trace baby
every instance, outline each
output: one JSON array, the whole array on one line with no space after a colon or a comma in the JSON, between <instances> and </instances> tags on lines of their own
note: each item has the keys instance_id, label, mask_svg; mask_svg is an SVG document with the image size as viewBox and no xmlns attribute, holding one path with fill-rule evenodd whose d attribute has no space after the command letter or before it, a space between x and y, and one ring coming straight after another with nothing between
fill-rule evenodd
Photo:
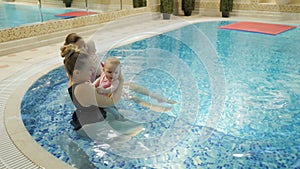
<instances>
[{"instance_id":1,"label":"baby","mask_svg":"<svg viewBox=\"0 0 300 169\"><path fill-rule=\"evenodd\" d=\"M113 57L109 57L105 62L103 66L102 73L99 78L96 79L93 84L96 88L97 93L102 94L104 94L110 97L112 96L113 92L117 89L119 84L119 80L121 68L120 62L117 58ZM103 109L107 112L113 114L114 118L118 120L124 119L124 118L118 111L115 106L114 106Z\"/></svg>"},{"instance_id":2,"label":"baby","mask_svg":"<svg viewBox=\"0 0 300 169\"><path fill-rule=\"evenodd\" d=\"M118 88L119 82L118 78L119 79L121 68L120 62L117 58L113 57L109 57L105 62L103 66L103 71L99 78L96 79L93 84L96 88L97 92L100 94L104 94L108 96L112 96L110 95Z\"/></svg>"}]
</instances>

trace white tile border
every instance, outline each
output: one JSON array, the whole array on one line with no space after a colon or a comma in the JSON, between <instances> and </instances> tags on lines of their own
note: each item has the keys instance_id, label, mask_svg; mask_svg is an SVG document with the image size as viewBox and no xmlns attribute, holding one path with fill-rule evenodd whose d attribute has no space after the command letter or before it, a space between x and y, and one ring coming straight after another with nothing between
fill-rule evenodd
<instances>
[{"instance_id":1,"label":"white tile border","mask_svg":"<svg viewBox=\"0 0 300 169\"><path fill-rule=\"evenodd\" d=\"M4 89L6 92L11 91L10 95L7 99L6 105L4 111L4 124L6 131L8 135L15 147L10 147L10 151L14 153L12 158L13 162L5 161L7 168L16 168L17 163L14 161L19 161L22 166L27 166L27 163L34 164L34 167L50 169L54 168L67 169L73 168L71 166L58 159L52 155L40 146L31 136L28 132L23 123L20 111L21 104L22 98L25 93L32 84L39 78L44 75L48 72L56 67L61 66L61 61L54 57L52 59L48 59L45 61L35 63L23 72L19 74L16 73L5 81L9 82ZM19 156L23 156L27 157L20 161ZM11 149L13 148L17 149L14 151ZM3 137L0 141L4 141ZM0 153L0 158L2 157ZM13 88L11 87L13 84ZM21 153L21 155L17 154ZM33 166L29 167L32 168Z\"/></svg>"}]
</instances>

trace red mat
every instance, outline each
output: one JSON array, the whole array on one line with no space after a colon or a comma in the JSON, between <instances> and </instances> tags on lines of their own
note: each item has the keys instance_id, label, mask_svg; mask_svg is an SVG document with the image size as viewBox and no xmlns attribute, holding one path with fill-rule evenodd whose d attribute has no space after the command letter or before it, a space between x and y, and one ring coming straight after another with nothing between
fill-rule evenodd
<instances>
[{"instance_id":1,"label":"red mat","mask_svg":"<svg viewBox=\"0 0 300 169\"><path fill-rule=\"evenodd\" d=\"M75 17L89 15L93 14L97 14L97 12L93 12L79 11L74 11L65 13L62 14L58 14L54 16L63 17Z\"/></svg>"},{"instance_id":2,"label":"red mat","mask_svg":"<svg viewBox=\"0 0 300 169\"><path fill-rule=\"evenodd\" d=\"M293 26L277 24L262 23L256 22L235 22L237 23L230 24L223 26L218 27L221 29L223 29L238 30L243 31L260 33L274 35L276 35L283 32L297 27Z\"/></svg>"}]
</instances>

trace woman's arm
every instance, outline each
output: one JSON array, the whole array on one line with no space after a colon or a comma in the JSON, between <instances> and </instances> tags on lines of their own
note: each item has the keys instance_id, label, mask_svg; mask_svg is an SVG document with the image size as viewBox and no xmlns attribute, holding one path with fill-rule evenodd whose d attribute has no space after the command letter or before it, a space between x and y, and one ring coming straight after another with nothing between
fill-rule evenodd
<instances>
[{"instance_id":1,"label":"woman's arm","mask_svg":"<svg viewBox=\"0 0 300 169\"><path fill-rule=\"evenodd\" d=\"M115 102L110 98L107 96L100 94L97 93L95 89L91 84L86 83L78 85L75 89L74 94L79 103L83 106L87 107L93 105L101 107L108 107L113 106Z\"/></svg>"},{"instance_id":2,"label":"woman's arm","mask_svg":"<svg viewBox=\"0 0 300 169\"><path fill-rule=\"evenodd\" d=\"M120 73L119 83L117 88L111 97L114 103L117 103L120 99L122 92L124 80L122 75Z\"/></svg>"},{"instance_id":3,"label":"woman's arm","mask_svg":"<svg viewBox=\"0 0 300 169\"><path fill-rule=\"evenodd\" d=\"M119 80L113 80L110 86L106 88L102 87L98 87L97 90L97 92L101 94L101 93L103 94L114 93L118 88L119 84Z\"/></svg>"}]
</instances>

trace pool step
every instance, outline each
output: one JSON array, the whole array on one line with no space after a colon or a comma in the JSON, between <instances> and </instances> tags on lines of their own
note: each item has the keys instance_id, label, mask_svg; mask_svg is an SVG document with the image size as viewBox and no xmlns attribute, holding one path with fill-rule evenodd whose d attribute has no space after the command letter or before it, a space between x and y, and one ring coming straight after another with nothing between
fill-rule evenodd
<instances>
[{"instance_id":1,"label":"pool step","mask_svg":"<svg viewBox=\"0 0 300 169\"><path fill-rule=\"evenodd\" d=\"M84 27L76 28L68 30L57 32L52 33L44 35L37 36L23 39L11 41L0 43L0 57L3 56L23 51L28 50L39 47L50 45L56 43L60 43L63 45L64 40L67 34L72 33L72 32L77 33L81 36L86 37L91 36L98 28L102 27L101 23L96 25L91 25Z\"/></svg>"}]
</instances>

